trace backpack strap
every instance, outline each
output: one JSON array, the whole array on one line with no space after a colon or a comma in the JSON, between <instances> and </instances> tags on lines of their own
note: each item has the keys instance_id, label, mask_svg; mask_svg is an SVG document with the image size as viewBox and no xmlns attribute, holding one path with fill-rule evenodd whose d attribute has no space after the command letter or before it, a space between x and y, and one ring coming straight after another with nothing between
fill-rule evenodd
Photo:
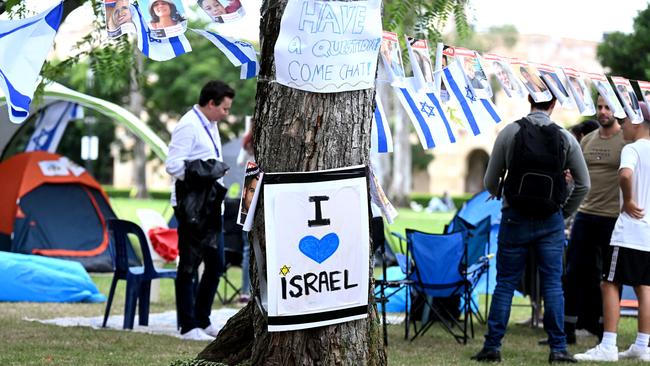
<instances>
[{"instance_id":1,"label":"backpack strap","mask_svg":"<svg viewBox=\"0 0 650 366\"><path fill-rule=\"evenodd\" d=\"M501 172L499 179L496 198L500 200L502 199L504 187L505 185L505 178L507 171L505 167ZM530 121L525 117L524 117L520 119L513 122L519 125L520 129L523 128L524 123L526 122L530 123Z\"/></svg>"}]
</instances>

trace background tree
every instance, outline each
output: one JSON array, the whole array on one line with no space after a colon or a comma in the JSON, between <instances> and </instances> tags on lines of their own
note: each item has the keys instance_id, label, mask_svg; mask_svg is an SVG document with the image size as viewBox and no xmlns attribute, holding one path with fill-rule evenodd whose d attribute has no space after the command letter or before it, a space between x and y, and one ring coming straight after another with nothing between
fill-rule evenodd
<instances>
[{"instance_id":1,"label":"background tree","mask_svg":"<svg viewBox=\"0 0 650 366\"><path fill-rule=\"evenodd\" d=\"M610 69L611 74L624 77L635 80L650 80L650 38L650 4L646 9L639 12L634 21L632 33L628 34L620 32L615 32L604 34L604 41L598 45L597 52L597 56L600 63L604 66Z\"/></svg>"}]
</instances>

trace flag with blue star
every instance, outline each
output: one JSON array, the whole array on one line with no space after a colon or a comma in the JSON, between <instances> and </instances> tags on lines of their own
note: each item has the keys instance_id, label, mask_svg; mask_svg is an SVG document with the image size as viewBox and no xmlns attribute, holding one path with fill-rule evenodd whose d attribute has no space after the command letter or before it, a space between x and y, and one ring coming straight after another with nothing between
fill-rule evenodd
<instances>
[{"instance_id":1,"label":"flag with blue star","mask_svg":"<svg viewBox=\"0 0 650 366\"><path fill-rule=\"evenodd\" d=\"M443 69L443 79L446 87L450 94L452 100L456 100L460 106L461 116L464 126L468 130L474 135L478 135L483 131L487 131L502 120L490 99L484 99L477 96L473 89L467 82L467 78L463 69L459 62L455 62L451 62L449 66Z\"/></svg>"},{"instance_id":2,"label":"flag with blue star","mask_svg":"<svg viewBox=\"0 0 650 366\"><path fill-rule=\"evenodd\" d=\"M69 121L77 119L83 118L83 108L76 103L62 101L58 101L49 105L41 110L37 119L34 130L24 151L47 151L52 153L56 152L59 143Z\"/></svg>"},{"instance_id":3,"label":"flag with blue star","mask_svg":"<svg viewBox=\"0 0 650 366\"><path fill-rule=\"evenodd\" d=\"M433 93L424 89L417 90L412 77L402 86L394 86L394 90L402 106L412 122L421 143L424 149L428 149L456 142L456 138L438 97Z\"/></svg>"},{"instance_id":4,"label":"flag with blue star","mask_svg":"<svg viewBox=\"0 0 650 366\"><path fill-rule=\"evenodd\" d=\"M393 143L391 131L386 117L379 93L375 93L375 109L372 122L371 133L371 151L381 153L393 152Z\"/></svg>"}]
</instances>

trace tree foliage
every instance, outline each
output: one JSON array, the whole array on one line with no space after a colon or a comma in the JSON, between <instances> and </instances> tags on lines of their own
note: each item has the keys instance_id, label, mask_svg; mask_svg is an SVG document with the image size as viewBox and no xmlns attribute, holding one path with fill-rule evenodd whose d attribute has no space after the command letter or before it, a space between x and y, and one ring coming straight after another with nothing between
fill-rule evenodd
<instances>
[{"instance_id":1,"label":"tree foliage","mask_svg":"<svg viewBox=\"0 0 650 366\"><path fill-rule=\"evenodd\" d=\"M630 79L639 80L650 80L650 5L644 10L639 12L634 21L633 32L629 34L618 32L613 32L605 35L604 40L597 48L597 56L602 65L608 68L613 75L622 76Z\"/></svg>"}]
</instances>

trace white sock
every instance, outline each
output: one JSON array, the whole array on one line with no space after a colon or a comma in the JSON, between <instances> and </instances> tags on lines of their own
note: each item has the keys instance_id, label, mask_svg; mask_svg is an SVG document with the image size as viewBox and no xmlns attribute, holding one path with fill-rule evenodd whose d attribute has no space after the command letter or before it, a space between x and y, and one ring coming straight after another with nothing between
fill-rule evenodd
<instances>
[{"instance_id":1,"label":"white sock","mask_svg":"<svg viewBox=\"0 0 650 366\"><path fill-rule=\"evenodd\" d=\"M609 332L605 331L603 334L603 337L601 342L601 346L608 350L617 349L617 333L613 332Z\"/></svg>"},{"instance_id":2,"label":"white sock","mask_svg":"<svg viewBox=\"0 0 650 366\"><path fill-rule=\"evenodd\" d=\"M635 344L637 347L644 348L648 347L648 343L650 339L650 334L638 332Z\"/></svg>"}]
</instances>

